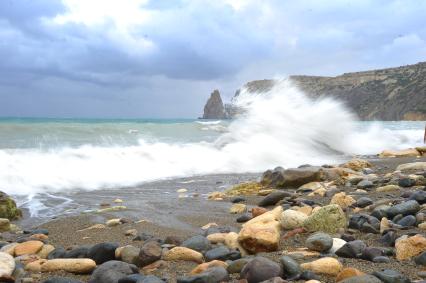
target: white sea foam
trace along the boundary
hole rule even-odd
[[[342,104],[331,99],[311,100],[284,81],[265,94],[260,95],[250,94],[242,91],[236,103],[248,110],[244,115],[229,124],[227,131],[214,142],[180,143],[150,142],[140,139],[138,145],[128,146],[96,146],[90,145],[45,149],[28,149],[0,150],[0,190],[17,195],[32,195],[36,193],[121,187],[132,186],[148,181],[166,178],[201,174],[235,172],[256,172],[277,166],[291,167],[307,163],[318,165],[337,162],[344,156],[355,154],[374,154],[386,148],[401,148],[414,145],[421,142],[422,134],[420,130],[409,130],[395,131],[383,129],[378,123],[360,131],[355,118]],[[221,121],[201,122],[216,125]]]

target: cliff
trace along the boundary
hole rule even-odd
[[[312,97],[332,96],[346,103],[346,105],[354,110],[362,120],[426,120],[426,62],[422,62],[414,65],[370,71],[349,73],[334,77],[312,76],[290,76],[290,80],[303,91],[308,95]],[[275,85],[275,80],[260,80],[249,82],[243,86],[250,92],[265,92],[271,89]],[[238,95],[239,91],[235,94]]]

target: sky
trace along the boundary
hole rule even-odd
[[[201,115],[203,106],[213,89],[219,89],[225,100],[229,100],[239,87],[251,80],[283,77],[296,74],[315,75],[337,75],[342,73],[412,64],[426,60],[426,0],[297,0],[90,0],[0,0],[0,116],[29,117],[177,118],[195,118]]]

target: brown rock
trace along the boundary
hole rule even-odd
[[[337,275],[336,280],[336,282],[339,282],[352,277],[365,275],[366,274],[362,272],[355,268],[345,268]]]
[[[226,269],[228,265],[228,264],[222,261],[216,260],[211,261],[206,263],[203,263],[194,268],[190,273],[192,275],[198,274],[203,272],[212,267],[223,267]]]
[[[347,193],[343,192],[339,192],[341,193],[336,193],[332,198],[330,202],[330,204],[335,204],[339,205],[342,209],[344,209],[350,206],[356,202],[356,200],[352,197],[345,194]]]
[[[406,260],[410,259],[415,256],[416,256],[425,251],[426,251],[426,238],[423,236],[419,234],[416,235],[411,237],[404,236],[397,239],[397,240],[395,244],[396,252],[396,256],[397,260]]]
[[[198,263],[202,263],[203,261],[203,255],[200,253],[194,250],[184,247],[175,247],[170,250],[164,254],[163,259],[167,261],[177,261],[181,260],[186,261],[193,261]]]
[[[251,212],[253,217],[256,217],[265,213],[269,210],[268,209],[261,207],[255,207],[253,208],[252,208]]]
[[[19,244],[15,247],[14,252],[15,256],[18,256],[26,254],[35,254],[40,251],[44,244],[43,242],[34,240],[32,240],[30,241],[24,242]]]
[[[151,273],[157,270],[167,266],[167,263],[163,260],[159,260],[146,266],[142,268],[142,271],[145,273]]]
[[[303,263],[300,265],[303,270],[309,270],[314,272],[318,274],[321,274],[335,276],[341,272],[343,268],[342,264],[336,259],[334,258],[329,257],[325,257],[311,262],[305,263]]]
[[[278,250],[278,248],[280,237],[280,222],[273,220],[264,220],[266,221],[252,223],[249,225],[245,225],[241,230],[238,236],[238,240],[242,247],[248,251],[252,253],[265,252],[269,252]]]

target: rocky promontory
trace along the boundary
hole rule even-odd
[[[335,77],[298,75],[288,77],[293,83],[309,96],[315,98],[327,96],[334,97],[342,101],[356,113],[361,120],[426,120],[426,62],[416,64],[393,68],[350,73],[346,73]],[[269,91],[278,82],[274,80],[259,80],[246,83],[242,88],[245,88],[248,92],[261,93]],[[235,114],[227,112],[226,118],[233,118]],[[239,96],[240,90],[237,90],[235,96]],[[209,117],[218,119],[224,116]]]

